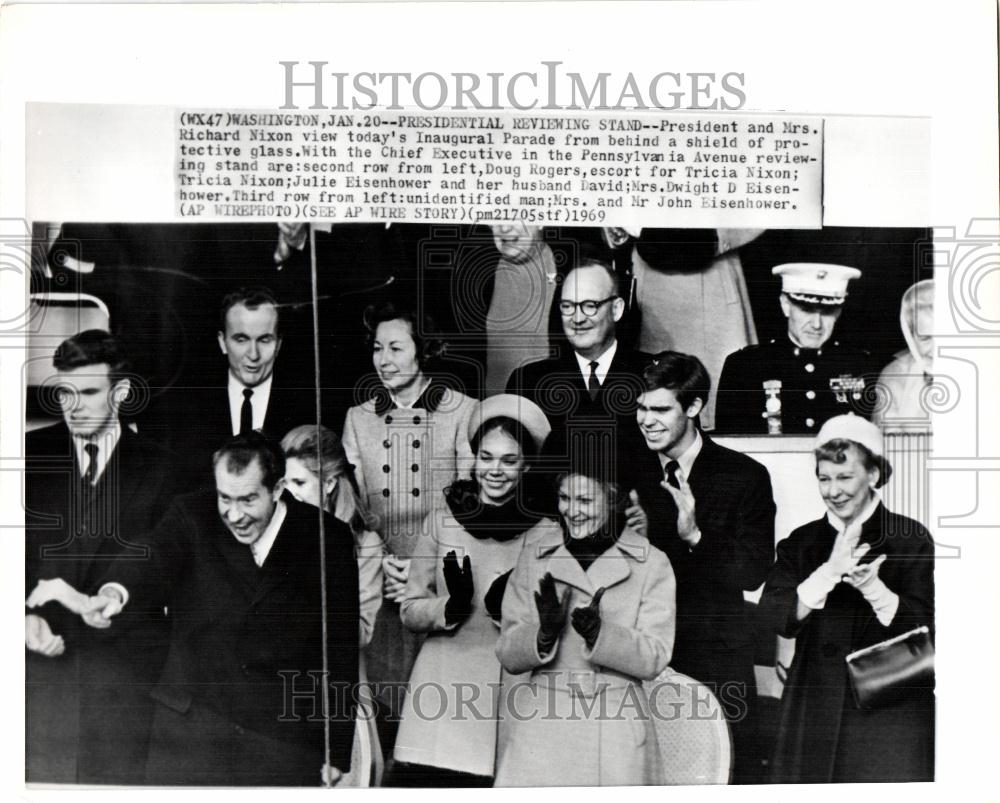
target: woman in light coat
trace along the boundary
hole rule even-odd
[[[380,734],[384,748],[391,752],[401,696],[420,645],[420,638],[402,627],[398,607],[405,594],[411,555],[426,554],[428,540],[426,519],[434,500],[445,487],[467,472],[472,460],[468,442],[468,421],[476,405],[473,399],[449,387],[429,372],[445,346],[433,336],[434,323],[388,301],[365,311],[365,319],[378,383],[367,402],[347,410],[342,441],[349,460],[355,465],[360,493],[377,519],[376,528],[384,544],[384,598],[366,654],[368,679],[376,685],[380,703]]]
[[[559,483],[559,525],[546,520],[531,533],[509,582],[503,602],[502,629],[496,652],[504,668],[512,674],[529,673],[528,678],[510,686],[504,694],[495,786],[577,786],[659,784],[663,781],[651,711],[641,681],[654,678],[668,665],[673,645],[675,618],[675,579],[667,556],[624,525],[624,500],[617,486],[603,477],[597,461],[578,458]]]
[[[495,652],[503,592],[528,532],[541,518],[522,492],[522,477],[550,432],[544,413],[533,402],[515,395],[499,395],[484,400],[470,422],[470,440],[475,456],[472,479],[455,482],[446,489],[426,550],[412,556],[406,596],[401,606],[402,623],[412,631],[427,634],[410,678],[394,754],[397,763],[392,785],[409,786],[492,786],[497,737],[497,709],[505,678]]]

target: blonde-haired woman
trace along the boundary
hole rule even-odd
[[[359,645],[362,649],[371,641],[375,620],[381,604],[383,546],[381,539],[374,529],[374,517],[368,510],[360,494],[352,465],[348,461],[339,437],[324,426],[304,425],[290,430],[280,442],[286,458],[285,487],[291,495],[300,501],[322,508],[350,526],[354,534],[358,562],[360,601],[360,624]]]

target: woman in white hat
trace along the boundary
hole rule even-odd
[[[884,456],[882,435],[878,427],[855,415],[841,415],[826,421],[816,440],[816,477],[828,515],[797,529],[778,545],[776,563],[766,583],[758,611],[780,635],[795,639],[795,653],[782,698],[782,708],[771,781],[793,783],[931,781],[934,773],[934,697],[931,689],[914,689],[897,702],[870,710],[858,709],[852,695],[845,658],[850,653],[922,626],[934,627],[933,541],[922,524],[886,510],[877,491],[888,479],[892,469]]]
[[[468,434],[474,457],[472,478],[455,481],[445,489],[443,502],[435,512],[426,545],[411,555],[409,577],[401,609],[402,623],[413,632],[427,634],[412,670],[394,753],[397,764],[388,783],[401,786],[492,786],[497,736],[497,713],[504,674],[495,653],[500,613],[507,577],[518,559],[526,534],[541,518],[523,491],[522,480],[549,433],[550,425],[540,407],[519,396],[504,394],[482,400],[468,423]]]

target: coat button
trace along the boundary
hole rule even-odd
[[[421,445],[420,441],[419,439],[415,439],[412,444],[414,449],[419,449]]]
[[[385,417],[385,422],[390,425],[393,421],[393,418],[390,414]]]
[[[420,491],[418,488],[414,488],[411,493],[414,497],[418,497],[420,495]]]
[[[415,473],[419,471],[419,464],[415,463],[411,465],[411,471]]]
[[[391,442],[388,438],[383,441],[383,447],[387,449],[391,448]]]
[[[807,363],[804,367],[806,372],[807,372],[811,373],[815,371],[815,366],[811,363]]]
[[[421,422],[421,420],[422,420],[420,416],[414,416],[413,420],[413,424],[418,426]]]
[[[384,464],[382,468],[383,472],[385,473],[389,473],[391,469],[389,465],[388,464]]]
[[[390,495],[390,491],[387,487],[386,489],[383,489],[382,493],[383,497],[389,497]]]
[[[805,395],[807,399],[811,400],[815,399],[816,395],[815,391],[811,390],[808,390]]]
[[[815,424],[815,420],[812,418],[807,418],[805,421],[806,426],[812,428]]]

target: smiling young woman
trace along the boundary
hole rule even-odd
[[[505,394],[481,401],[468,427],[474,456],[472,478],[453,482],[444,492],[444,504],[433,514],[432,545],[412,559],[406,595],[401,607],[402,621],[411,631],[427,634],[411,676],[395,753],[397,765],[392,784],[411,786],[491,786],[496,752],[499,690],[508,679],[495,655],[502,601],[510,572],[541,516],[524,491],[523,481],[551,428],[541,408],[523,397]],[[465,710],[472,688],[475,712]],[[446,710],[438,712],[439,703],[428,704],[433,696]]]

